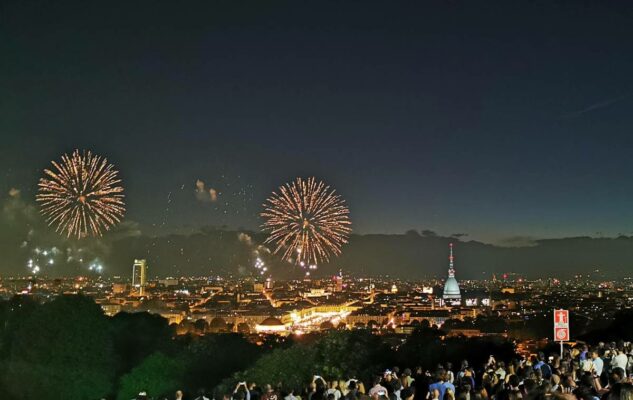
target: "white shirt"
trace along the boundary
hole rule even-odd
[[[331,388],[326,391],[326,395],[333,394],[335,398],[335,400],[339,400],[341,396],[341,392],[337,389],[335,388]]]
[[[618,355],[613,358],[613,366],[621,368],[626,372],[626,368],[628,363],[628,359],[627,355],[623,353],[619,353]]]
[[[593,368],[597,375],[600,376],[602,373],[603,368],[604,364],[603,360],[599,357],[593,359]]]

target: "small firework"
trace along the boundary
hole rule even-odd
[[[104,229],[108,230],[114,225],[120,222],[125,212],[123,189],[120,185],[121,180],[116,177],[118,173],[112,164],[108,164],[107,159],[94,155],[89,151],[82,154],[76,149],[71,155],[64,154],[60,163],[53,161],[54,170],[45,169],[46,177],[40,179],[39,190],[36,200],[41,203],[41,211],[49,225],[55,226],[57,232],[66,234],[67,237],[73,236],[79,239],[89,236],[101,236]]]
[[[27,261],[26,264],[27,267],[32,274],[37,274],[41,272],[46,268],[51,267],[55,265],[59,256],[61,255],[61,251],[56,247],[48,248],[44,248],[36,247],[31,251],[31,255]]]
[[[324,183],[313,178],[304,179],[298,178],[293,182],[280,187],[278,192],[273,192],[264,205],[264,210],[261,214],[265,221],[262,227],[264,231],[271,232],[265,243],[274,243],[276,247],[273,253],[279,253],[283,248],[283,258],[304,268],[315,269],[318,263],[329,261],[330,257],[340,255],[343,244],[347,243],[351,228],[351,223],[345,201]]]

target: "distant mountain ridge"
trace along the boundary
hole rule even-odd
[[[489,279],[493,274],[516,273],[529,278],[556,276],[563,277],[592,273],[597,277],[606,271],[607,277],[628,276],[633,269],[633,238],[624,236],[617,238],[597,238],[583,237],[537,240],[527,247],[504,247],[473,241],[462,241],[454,237],[424,236],[411,231],[405,234],[395,235],[378,234],[352,235],[341,256],[330,263],[319,267],[319,273],[334,273],[340,269],[358,275],[391,275],[395,277],[413,279],[436,276],[444,277],[448,267],[448,243],[455,242],[455,266],[458,279]],[[254,272],[253,263],[256,256],[263,258],[277,277],[301,276],[299,269],[281,261],[279,257],[268,253],[260,246],[266,238],[260,233],[224,230],[208,230],[189,235],[173,235],[150,238],[145,236],[124,239],[114,242],[108,260],[119,272],[119,266],[125,266],[119,273],[125,273],[133,258],[147,257],[153,273],[161,275],[205,275],[211,273],[232,273],[248,275]]]

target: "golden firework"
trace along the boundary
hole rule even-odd
[[[349,210],[346,206],[345,201],[332,189],[323,182],[312,177],[307,179],[298,178],[293,182],[283,185],[266,200],[261,216],[265,219],[262,229],[270,234],[265,243],[273,243],[277,246],[273,252],[278,253],[283,249],[283,259],[307,267],[314,266],[323,261],[327,262],[332,255],[340,256],[342,245],[348,242],[348,238],[351,232],[351,222],[349,218]]]
[[[49,225],[55,226],[57,232],[65,233],[67,237],[74,236],[80,239],[89,235],[101,237],[103,230],[108,230],[114,225],[120,222],[123,217],[125,210],[123,187],[119,185],[122,181],[117,178],[118,173],[112,164],[108,164],[107,159],[94,155],[89,151],[81,153],[76,149],[71,155],[64,154],[60,163],[53,161],[54,170],[44,170],[46,176],[39,181],[39,192],[36,197],[37,201],[41,203],[41,211]]]

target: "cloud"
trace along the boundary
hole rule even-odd
[[[468,234],[466,233],[455,233],[451,235],[452,238],[456,238],[458,239],[463,238],[468,236]]]
[[[564,119],[569,119],[578,117],[583,114],[604,108],[608,107],[614,104],[624,100],[630,97],[632,93],[629,93],[624,95],[606,100],[601,102],[594,103],[582,109],[566,113],[560,116]]]
[[[138,237],[142,235],[142,232],[139,224],[134,221],[127,220],[120,223],[111,229],[107,235],[107,239],[111,241],[123,239],[131,237]]]
[[[38,210],[38,206],[32,198],[23,198],[23,194],[18,188],[14,188],[9,191],[9,196],[0,199],[0,252],[3,256],[0,260],[0,269],[6,273],[27,273],[26,262],[37,248],[65,249],[66,256],[51,266],[47,267],[46,274],[59,275],[85,273],[88,267],[88,262],[95,259],[106,260],[113,254],[113,244],[129,237],[140,237],[142,233],[137,223],[126,220],[115,226],[99,238],[87,238],[80,240],[69,238],[56,232],[54,228],[48,225]]]
[[[8,193],[9,197],[4,203],[2,209],[3,213],[2,217],[10,222],[20,222],[28,225],[36,223],[41,221],[41,219],[34,204],[28,203],[22,199],[20,190],[16,188],[11,188]]]
[[[496,244],[497,246],[502,247],[533,247],[538,245],[538,239],[531,236],[524,236],[516,235],[518,236],[513,236],[501,239]]]
[[[238,236],[238,240],[243,243],[247,244],[248,246],[252,246],[252,240],[251,236],[245,233],[239,233]]]
[[[421,231],[422,236],[429,237],[437,237],[437,233],[435,231],[426,229]]]
[[[197,200],[203,202],[213,202],[217,201],[218,197],[218,193],[217,193],[216,189],[212,188],[207,189],[204,181],[197,179],[196,184],[195,195]]]

